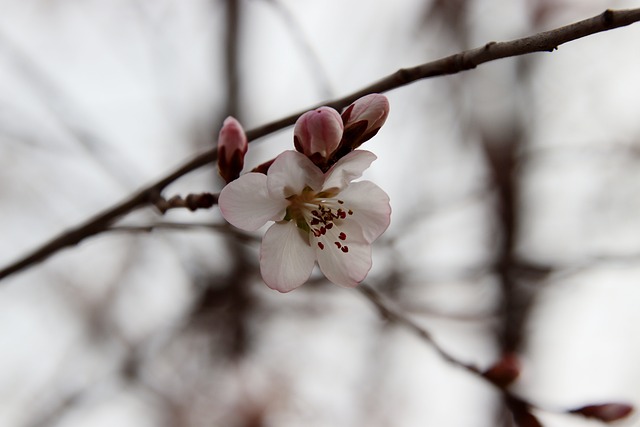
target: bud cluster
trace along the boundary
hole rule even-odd
[[[297,119],[294,129],[294,145],[296,150],[306,156],[319,168],[325,172],[339,160],[376,135],[386,120],[389,112],[389,104],[387,98],[380,94],[369,94],[358,99],[346,108],[342,114],[330,107],[323,106],[305,113]],[[241,125],[234,117],[228,117],[224,122],[218,138],[218,165],[220,174],[228,183],[238,178],[244,166],[244,158],[248,147],[247,138]],[[271,160],[255,168],[253,172],[266,173],[273,162]]]
[[[386,120],[389,110],[389,104],[385,95],[371,94],[360,98],[346,108],[342,115],[332,108],[325,106],[308,112],[302,115],[296,123],[294,131],[294,143],[296,150],[306,155],[312,162],[325,171],[341,158],[358,147],[363,143],[375,136]]]

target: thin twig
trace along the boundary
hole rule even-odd
[[[366,284],[360,284],[357,289],[373,304],[383,318],[405,327],[413,332],[424,341],[430,344],[441,357],[446,361],[486,380],[482,372],[474,366],[465,363],[457,359],[444,350],[434,339],[429,331],[420,326],[410,318],[404,315],[401,311],[393,309],[387,301],[385,301],[383,296]]]
[[[224,231],[229,228],[226,224],[207,222],[155,222],[150,224],[138,225],[123,225],[111,226],[106,232],[143,233],[150,233],[160,229],[164,230],[181,231],[200,229],[210,229],[216,231]]]
[[[206,229],[222,233],[229,234],[239,241],[247,243],[259,243],[260,239],[255,235],[242,231],[225,223],[199,222],[156,222],[151,224],[139,225],[121,225],[109,227],[105,232],[140,233],[150,233],[157,230],[178,231],[185,231],[201,229]]]
[[[362,89],[344,97],[316,105],[286,117],[253,129],[247,132],[249,142],[294,124],[296,119],[306,111],[324,105],[340,109],[366,94],[384,92],[401,87],[422,79],[453,74],[475,68],[481,64],[499,59],[537,52],[553,51],[563,44],[589,35],[629,25],[640,20],[640,8],[616,11],[610,10],[591,18],[553,30],[527,37],[506,42],[491,42],[481,47],[469,50],[411,68],[402,69]],[[119,217],[154,202],[166,186],[186,174],[215,161],[217,157],[215,147],[196,156],[167,175],[77,226],[65,231],[58,236],[0,270],[0,280],[46,259],[63,248],[76,245],[86,238],[103,232]]]
[[[182,208],[186,208],[191,211],[195,211],[199,209],[208,209],[217,204],[219,195],[210,193],[197,193],[195,194],[190,194],[183,198],[181,195],[175,195],[167,200],[164,197],[158,196],[155,202],[155,206],[159,211],[160,213],[165,214],[168,210]]]

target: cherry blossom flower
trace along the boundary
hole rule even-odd
[[[237,178],[242,170],[244,165],[244,157],[248,149],[248,143],[246,135],[240,123],[234,118],[230,116],[225,119],[219,133],[218,142],[218,166],[220,175],[229,183]]]
[[[278,156],[270,167],[267,174],[247,173],[225,187],[219,196],[219,207],[226,220],[236,227],[253,232],[271,221],[275,221],[264,235],[260,252],[260,268],[263,279],[270,288],[283,292],[288,292],[298,287],[308,280],[316,261],[324,275],[335,284],[348,287],[354,287],[365,278],[372,266],[371,245],[389,226],[391,210],[387,194],[376,185],[368,181],[356,181],[377,157],[365,150],[356,150],[341,158],[325,173],[307,157],[295,151],[285,151]]]

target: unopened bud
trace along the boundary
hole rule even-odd
[[[322,107],[305,113],[297,120],[294,130],[294,143],[296,150],[304,154],[316,163],[323,163],[337,148],[341,141],[344,127],[342,119],[339,113],[331,107]]]
[[[220,174],[227,183],[232,181],[239,177],[244,165],[244,157],[248,148],[248,143],[246,135],[240,123],[234,118],[229,115],[224,121],[218,137],[218,166]]]
[[[603,404],[590,405],[568,411],[570,413],[582,415],[588,418],[593,418],[605,422],[612,422],[620,420],[630,415],[633,411],[633,406],[622,403],[607,403]]]
[[[350,137],[355,140],[355,144],[359,145],[375,136],[386,120],[389,112],[389,104],[388,100],[384,95],[378,94],[370,94],[360,98],[346,108],[342,114],[345,130],[345,134],[351,133]]]
[[[516,354],[512,353],[505,353],[499,361],[483,373],[483,376],[493,383],[502,388],[509,386],[512,383],[518,378],[521,369],[519,360]]]

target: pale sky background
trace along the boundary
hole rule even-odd
[[[546,427],[597,425],[576,416],[553,413],[594,403],[623,402],[640,406],[640,95],[640,23],[570,43],[554,52],[498,61],[460,75],[418,82],[388,93],[391,109],[387,125],[365,146],[379,157],[365,175],[389,193],[393,211],[391,227],[374,246],[374,266],[367,281],[433,334],[442,347],[463,362],[487,368],[501,356],[496,332],[501,289],[493,266],[500,242],[495,193],[482,141],[520,141],[515,174],[518,202],[515,253],[521,263],[551,268],[547,277],[519,277],[523,290],[534,297],[518,353],[524,367],[513,391],[550,411],[535,411]],[[228,232],[202,227],[185,230],[104,233],[0,283],[0,427],[276,426],[280,427],[433,426],[488,427],[499,425],[499,396],[486,384],[440,359],[433,349],[401,326],[385,323],[361,294],[318,280],[284,296],[266,288],[256,271],[258,238],[240,243]],[[224,74],[225,2],[209,0],[0,0],[0,265],[5,265],[63,230],[112,205],[209,146],[225,115],[226,84]],[[469,0],[449,10],[449,20],[433,6],[454,1],[244,0],[241,4],[239,120],[249,129],[319,102],[350,93],[402,67],[412,66],[485,43],[517,38],[593,16],[607,8],[640,7],[640,1],[568,0]],[[195,213],[171,211],[164,219],[150,208],[124,218],[119,224],[146,225],[161,221],[223,224],[217,209]],[[291,128],[252,144],[246,161],[250,168],[293,146]],[[163,195],[219,191],[223,182],[207,167],[172,184]],[[633,415],[618,425],[640,427],[640,417]]]

